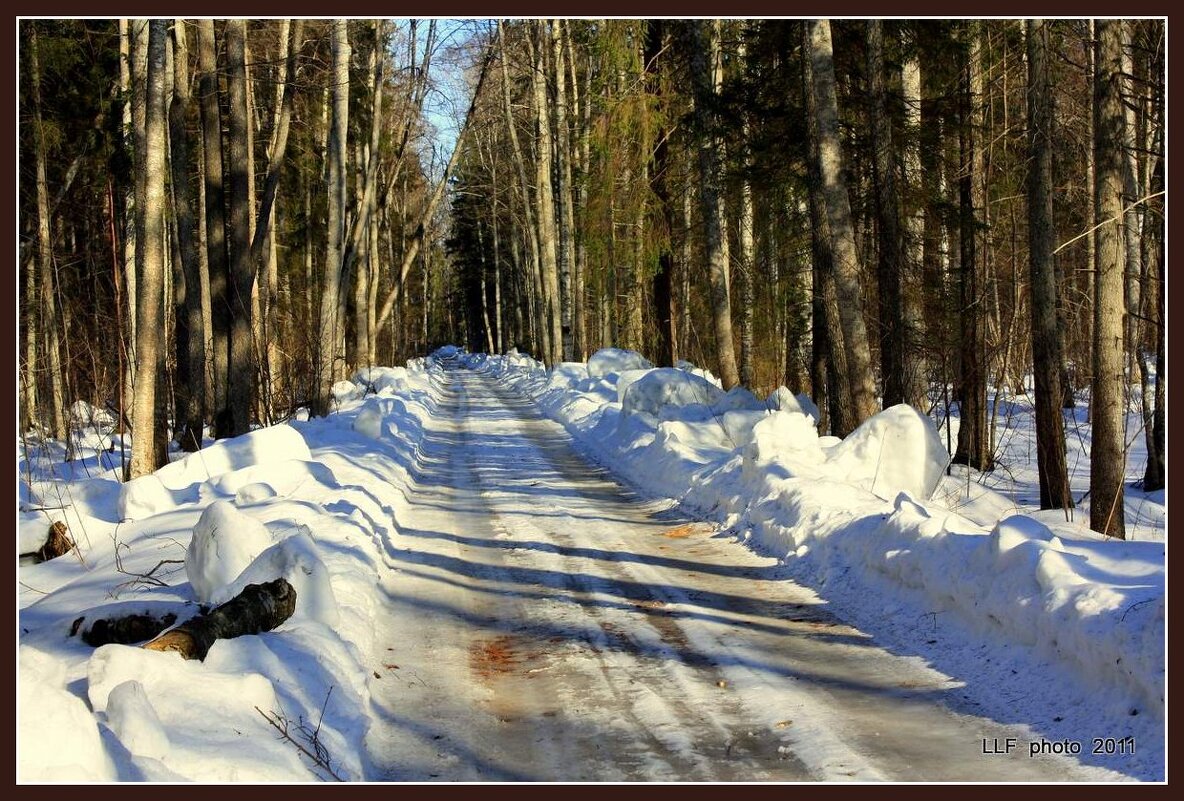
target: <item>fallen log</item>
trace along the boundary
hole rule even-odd
[[[71,637],[81,628],[81,639],[87,644],[94,647],[112,643],[123,644],[133,644],[154,638],[176,621],[177,616],[171,612],[159,617],[149,614],[132,614],[114,618],[99,618],[88,626],[83,627],[84,618],[77,618],[71,631]]]
[[[55,521],[50,527],[46,542],[37,551],[17,555],[22,559],[29,558],[35,564],[51,560],[67,553],[75,547],[75,543],[69,534],[66,524],[61,521]]]
[[[250,584],[238,595],[204,615],[199,615],[166,632],[142,647],[149,650],[178,652],[186,659],[203,660],[216,640],[232,638],[272,630],[286,620],[295,612],[296,591],[284,578],[261,584]]]

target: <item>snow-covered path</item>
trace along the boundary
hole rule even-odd
[[[370,685],[375,720],[366,742],[375,780],[1028,780],[1106,780],[1116,775],[1059,758],[1028,758],[1030,731],[966,713],[961,684],[927,667],[917,658],[893,655],[836,616],[813,592],[787,579],[775,564],[661,503],[641,500],[582,457],[563,428],[485,373],[449,368],[438,413],[424,429],[413,491],[387,544],[388,570],[381,581],[390,603],[377,619],[376,674]],[[1019,743],[1010,755],[983,752],[1003,749],[1009,737]]]

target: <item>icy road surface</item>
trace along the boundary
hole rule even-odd
[[[848,624],[813,592],[783,577],[776,564],[662,503],[641,500],[579,454],[564,429],[489,377],[459,368],[448,370],[440,412],[425,429],[417,487],[393,534],[384,584],[390,606],[377,622],[379,677],[370,683],[376,721],[366,741],[376,780],[546,781],[581,780],[754,781],[800,780],[1005,781],[1107,780],[1117,775],[1060,757],[1028,758],[1031,731],[970,714],[959,683],[910,657],[894,655]],[[983,752],[1005,749],[1009,737],[1018,742],[1010,755]]]

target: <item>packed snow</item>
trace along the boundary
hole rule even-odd
[[[375,623],[385,602],[381,583],[401,510],[416,502],[413,489],[427,422],[435,412],[440,361],[427,357],[396,368],[371,368],[332,388],[337,409],[329,418],[275,425],[183,455],[151,476],[121,484],[114,421],[83,403],[71,411],[81,428],[69,462],[61,445],[43,441],[18,447],[20,552],[35,550],[53,520],[65,521],[79,546],[75,552],[43,564],[19,567],[18,779],[22,781],[178,781],[229,782],[363,780],[374,775],[363,741],[374,724]],[[756,552],[777,558],[794,577],[835,604],[849,622],[955,676],[981,674],[1001,688],[991,713],[1006,721],[1061,705],[1088,714],[1097,731],[1061,731],[1052,719],[1040,723],[1050,737],[1138,737],[1139,757],[1128,762],[1134,779],[1163,776],[1165,565],[1163,493],[1128,495],[1128,520],[1138,539],[1124,542],[1102,539],[1083,526],[1086,513],[1037,512],[1018,489],[1008,498],[991,477],[949,466],[945,427],[907,406],[885,409],[843,440],[818,434],[815,404],[781,387],[764,400],[743,389],[725,393],[713,375],[686,363],[657,369],[637,353],[612,348],[550,370],[523,354],[486,357],[450,348],[439,351],[525,395],[569,431],[587,455],[648,497],[677,499],[683,509],[719,523]],[[296,614],[273,632],[218,641],[203,663],[118,643],[91,648],[80,638],[96,621],[132,612],[175,616],[178,623],[241,592],[242,587],[284,576],[297,590]],[[1002,442],[1020,484],[1032,473],[1015,458],[1029,418],[1015,415]],[[297,746],[324,756],[312,761]]]

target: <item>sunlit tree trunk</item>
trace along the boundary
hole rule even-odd
[[[1090,525],[1093,531],[1125,539],[1124,508],[1124,480],[1126,457],[1124,443],[1124,268],[1122,183],[1124,127],[1123,101],[1121,95],[1122,21],[1098,19],[1095,24],[1097,32],[1094,83],[1094,156],[1095,166],[1094,207],[1099,226],[1096,232],[1092,399],[1091,420],[1093,425],[1090,457]]]
[[[153,472],[158,466],[154,439],[158,364],[158,354],[161,347],[163,274],[164,264],[163,244],[165,200],[164,80],[167,30],[167,19],[155,19],[148,24],[145,87],[145,161],[136,168],[144,172],[144,202],[136,212],[142,219],[137,226],[143,235],[137,244],[141,259],[138,285],[140,296],[138,305],[136,382],[132,415],[134,436],[128,478],[136,478]]]
[[[730,389],[740,382],[733,341],[729,276],[729,251],[726,229],[721,170],[721,143],[717,131],[718,125],[716,108],[722,83],[722,66],[720,62],[719,21],[699,20],[688,23],[691,69],[694,100],[693,131],[698,154],[699,190],[710,275],[712,315],[715,338],[715,352],[723,388]]]
[[[822,190],[832,243],[832,268],[847,359],[847,371],[850,384],[849,403],[856,425],[876,412],[876,401],[867,333],[863,315],[863,303],[859,277],[861,268],[856,245],[841,149],[830,24],[828,20],[813,20],[808,23],[810,30],[813,89],[818,130],[818,159]]]

